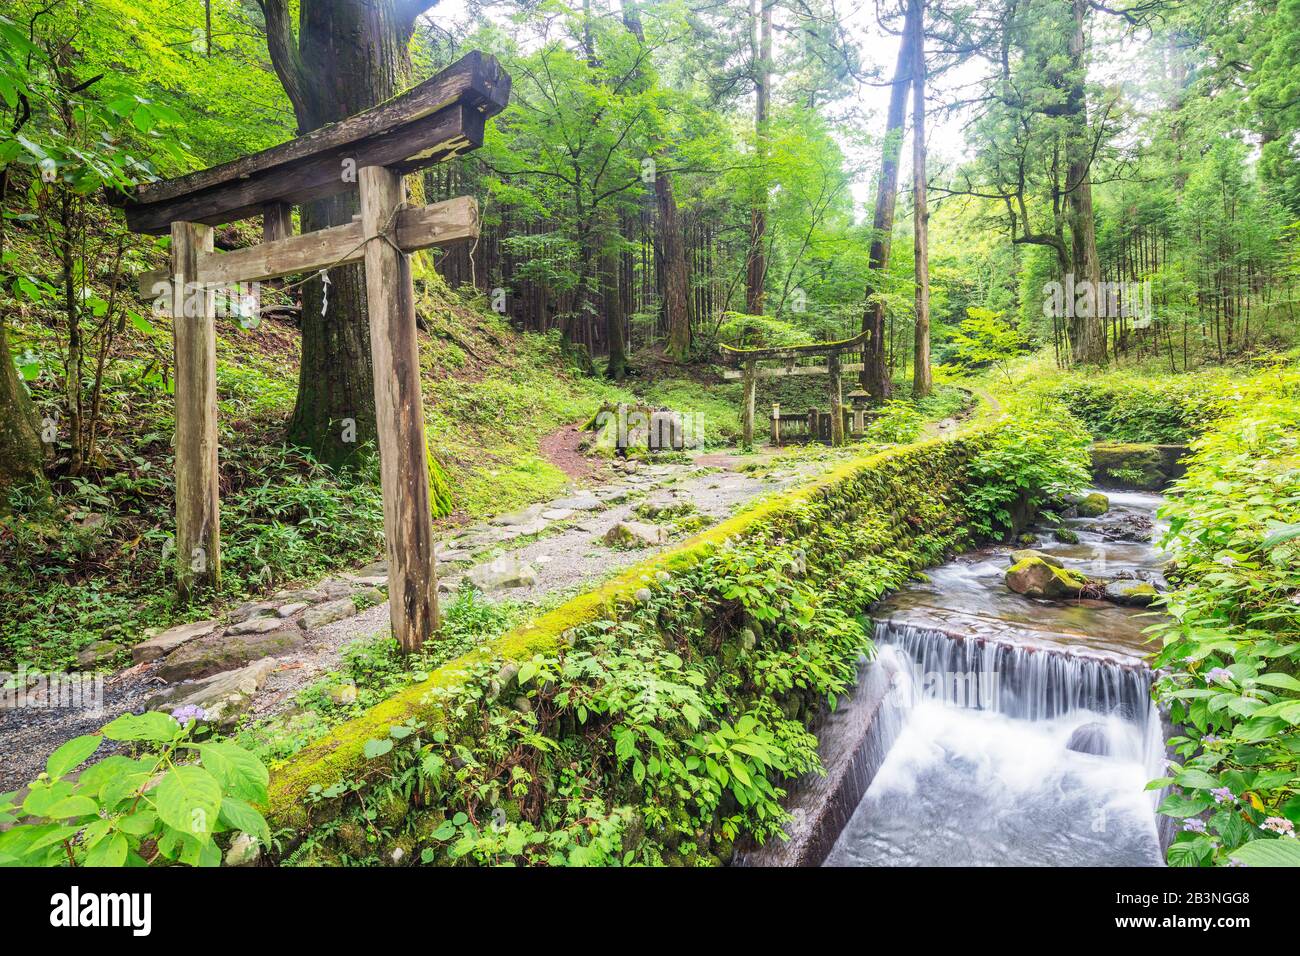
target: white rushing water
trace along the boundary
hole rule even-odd
[[[1157,775],[1163,755],[1158,720],[1135,722],[1120,715],[1073,706],[1054,717],[1030,720],[994,710],[976,710],[928,694],[918,664],[899,649],[886,646],[880,655],[893,657],[902,671],[891,702],[901,718],[899,733],[865,795],[824,863],[829,866],[1160,865],[1161,856],[1154,816],[1155,794],[1144,790],[1146,781]],[[1079,729],[1108,743],[1108,754],[1080,753],[1066,746]]]
[[[985,552],[937,568],[926,582],[890,599],[877,625],[878,663],[898,672],[884,710],[883,761],[824,862],[829,866],[1056,866],[1161,865],[1163,860],[1155,810],[1161,794],[1144,789],[1148,780],[1162,776],[1165,756],[1160,720],[1149,698],[1150,673],[1141,662],[1141,630],[1151,621],[1135,611],[1095,602],[1032,602],[1008,592],[1002,581],[1006,551]],[[1086,573],[1157,570],[1160,556],[1149,542],[1109,541],[1083,527],[1079,545],[1062,545],[1043,537],[1038,546]],[[1157,496],[1121,493],[1110,496],[1114,511],[1154,512]]]

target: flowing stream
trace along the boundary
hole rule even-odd
[[[1011,592],[1004,583],[1009,547],[968,554],[931,572],[929,581],[902,591],[883,604],[876,616],[877,658],[867,669],[893,672],[891,688],[877,712],[878,768],[823,862],[835,866],[930,865],[1160,865],[1163,857],[1154,809],[1160,794],[1144,789],[1147,781],[1162,774],[1164,752],[1161,720],[1150,702],[1143,630],[1155,620],[1149,612],[1090,599],[1062,602],[1032,600]],[[1074,519],[1066,523],[1079,534],[1078,544],[1062,544],[1044,535],[1034,547],[1093,577],[1139,577],[1160,583],[1161,553],[1150,543],[1109,538],[1122,525],[1151,521],[1160,498],[1150,494],[1110,491],[1111,511],[1102,520]]]

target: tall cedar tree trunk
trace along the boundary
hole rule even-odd
[[[872,241],[869,256],[869,273],[882,277],[874,283],[868,278],[867,299],[862,329],[870,335],[864,347],[860,385],[879,403],[892,395],[885,330],[885,306],[883,301],[870,301],[883,285],[883,277],[888,265],[897,195],[898,173],[908,93],[912,78],[912,49],[914,44],[915,18],[909,7],[892,83],[882,155],[882,163],[875,204]]]
[[[1071,0],[1074,26],[1069,45],[1072,80],[1068,98],[1069,114],[1072,120],[1070,134],[1066,180],[1068,217],[1072,241],[1073,269],[1076,283],[1088,282],[1093,294],[1093,316],[1073,316],[1069,324],[1069,332],[1074,360],[1079,363],[1105,364],[1107,358],[1105,320],[1097,314],[1102,306],[1100,293],[1101,269],[1097,249],[1091,183],[1092,142],[1088,123],[1086,93],[1086,18],[1089,7],[1089,0]]]
[[[909,0],[909,18],[914,7],[917,26],[912,35],[913,85],[913,180],[915,284],[915,313],[913,395],[918,398],[928,396],[933,388],[930,364],[930,314],[928,260],[928,222],[926,160],[926,65],[924,51],[924,0]]]
[[[659,168],[667,158],[667,150],[660,149],[654,157],[656,165],[654,182],[657,208],[657,224],[663,260],[665,318],[668,330],[668,353],[679,362],[688,356],[691,343],[691,320],[689,290],[689,270],[681,222],[676,203],[671,177]],[[636,2],[625,0],[622,14],[625,27],[644,46],[644,31]]]
[[[411,79],[409,44],[417,15],[433,5],[434,0],[301,0],[295,39],[287,0],[259,0],[266,18],[268,45],[272,62],[294,109],[300,135],[371,107],[395,95]],[[288,432],[290,440],[310,448],[319,460],[335,465],[349,461],[364,442],[376,439],[372,370],[363,268],[358,264],[328,270],[329,285],[313,277],[303,285],[302,354],[298,395]],[[358,191],[353,189],[300,207],[303,233],[348,223],[359,210]],[[355,422],[355,442],[344,441],[352,432],[344,427],[346,418]]]
[[[752,54],[756,92],[755,122],[756,148],[759,182],[751,211],[750,245],[747,260],[746,283],[746,313],[753,315],[763,314],[766,271],[766,243],[768,186],[767,179],[767,130],[771,88],[772,18],[772,2],[768,0],[752,0],[752,14],[758,34],[756,46],[752,47]]]
[[[655,184],[660,242],[664,258],[664,299],[668,333],[668,351],[671,357],[679,361],[686,359],[691,348],[691,321],[689,289],[689,272],[681,223],[669,174],[656,169]]]
[[[28,488],[42,498],[46,496],[48,489],[44,473],[44,452],[37,415],[32,402],[12,360],[7,334],[7,315],[0,310],[0,514],[9,508],[9,492],[18,485]],[[0,207],[7,201],[8,170],[0,167]],[[6,250],[6,221],[0,216],[0,262]]]
[[[605,375],[611,380],[622,381],[627,375],[626,351],[623,332],[624,320],[620,290],[620,275],[621,255],[608,249],[601,255],[601,287],[606,316],[606,336],[608,348],[608,362]]]

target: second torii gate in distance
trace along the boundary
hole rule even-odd
[[[737,349],[724,344],[719,346],[721,358],[729,364],[740,366],[740,376],[743,382],[742,429],[743,444],[747,447],[752,445],[757,382],[759,377],[767,377],[757,366],[760,361],[783,361],[793,370],[795,361],[808,357],[827,356],[828,398],[830,417],[830,442],[832,446],[842,445],[845,440],[841,379],[843,370],[842,353],[858,348],[867,340],[868,332],[863,332],[849,339],[837,341],[794,346],[747,349]]]
[[[171,268],[141,277],[141,293],[170,301],[174,329],[176,434],[175,450],[177,582],[182,595],[220,583],[220,557],[215,326],[215,295],[224,286],[314,271],[364,260],[389,573],[389,597],[393,632],[404,650],[416,650],[439,624],[433,536],[410,252],[478,237],[477,204],[468,197],[415,208],[406,207],[402,175],[479,147],[487,119],[505,109],[511,81],[493,57],[474,51],[434,77],[385,103],[267,150],[207,170],[140,186],[122,205],[131,231],[171,235]],[[359,189],[360,213],[351,224],[291,236],[290,206],[353,189]],[[263,217],[263,244],[229,252],[214,252],[213,226],[258,215]]]

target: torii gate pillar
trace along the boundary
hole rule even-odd
[[[388,581],[393,632],[404,650],[416,649],[438,626],[437,590],[425,425],[423,414],[413,286],[409,257],[383,236],[405,199],[402,176],[382,166],[372,166],[358,170],[362,231],[366,238],[365,267],[388,568]]]

